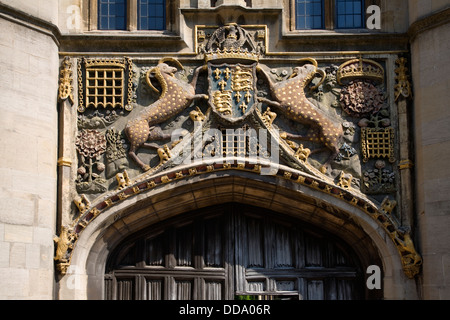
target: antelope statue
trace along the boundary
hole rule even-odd
[[[318,72],[322,75],[321,81],[310,90],[314,90],[324,82],[325,78],[325,73],[318,69],[318,64],[316,60],[311,58],[303,58],[298,62],[310,62],[310,64],[306,64],[294,68],[293,74],[287,79],[280,82],[274,83],[266,72],[259,66],[258,71],[262,72],[267,79],[271,92],[272,97],[275,101],[264,98],[259,98],[259,101],[264,102],[268,105],[276,107],[280,111],[288,118],[292,120],[311,126],[306,136],[302,136],[288,133],[283,133],[280,137],[299,140],[316,142],[324,145],[325,148],[315,150],[311,153],[317,153],[327,149],[332,152],[320,170],[325,175],[330,162],[338,155],[340,145],[343,139],[343,131],[341,126],[333,123],[330,118],[309,101],[306,96],[304,91],[306,86],[311,82]]]
[[[186,83],[176,78],[173,74],[177,71],[176,67],[169,66],[166,62],[174,62],[181,70],[183,67],[180,62],[173,58],[164,58],[159,61],[157,66],[149,70],[146,74],[146,82],[150,88],[160,95],[158,100],[143,110],[136,119],[130,120],[125,127],[125,133],[131,144],[129,151],[130,157],[141,167],[143,171],[148,171],[151,167],[145,163],[136,155],[136,151],[141,147],[160,149],[158,144],[146,142],[149,140],[161,140],[170,138],[171,134],[164,134],[160,128],[159,124],[178,114],[191,104],[194,99],[209,99],[208,95],[200,94],[195,94],[195,88],[199,73],[206,67],[202,66],[195,70],[193,78],[190,83]],[[156,78],[160,84],[162,92],[153,86],[150,78]]]

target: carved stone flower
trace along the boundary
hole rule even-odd
[[[386,166],[385,161],[381,160],[377,160],[375,164],[375,167],[378,169],[382,169]]]
[[[94,129],[84,129],[79,133],[77,137],[76,142],[77,149],[79,153],[87,158],[94,158],[99,156],[106,151],[106,140],[105,135]]]
[[[382,92],[370,82],[359,80],[351,82],[341,90],[340,102],[343,110],[351,116],[360,118],[361,117],[378,112],[384,105],[384,96]]]

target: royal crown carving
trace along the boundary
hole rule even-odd
[[[206,45],[205,56],[206,61],[227,59],[248,60],[257,61],[258,59],[257,47],[251,35],[242,27],[233,23],[220,28],[219,28],[214,32]]]
[[[358,59],[353,59],[341,64],[337,72],[337,77],[338,83],[342,85],[347,83],[355,79],[366,79],[374,81],[378,83],[384,83],[384,68],[378,63],[372,60],[360,58]]]

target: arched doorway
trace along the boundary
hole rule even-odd
[[[104,293],[105,299],[232,299],[243,297],[258,299],[276,299],[339,300],[367,298],[362,265],[358,256],[348,244],[334,235],[302,221],[267,209],[236,203],[226,203],[192,211],[153,225],[129,236],[118,244],[111,252],[106,263]]]

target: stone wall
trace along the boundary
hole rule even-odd
[[[0,150],[0,197],[2,204],[0,208],[0,299],[53,299],[53,237],[55,233],[56,206],[57,116],[56,102],[58,79],[58,48],[48,31],[27,21],[27,13],[17,13],[13,16],[1,13],[0,22],[0,86],[0,140],[2,146]],[[52,21],[49,9],[40,2],[13,1],[17,8]],[[11,5],[12,1],[4,1]]]
[[[412,29],[415,33],[415,37],[412,42],[412,70],[414,89],[415,164],[416,172],[416,211],[418,215],[418,241],[424,262],[423,266],[422,293],[424,299],[450,299],[450,251],[449,247],[450,239],[450,202],[449,198],[450,184],[450,166],[448,160],[450,156],[450,111],[448,107],[450,96],[449,86],[450,60],[448,53],[450,49],[450,13],[443,8],[450,5],[449,1],[413,1],[410,5]]]

